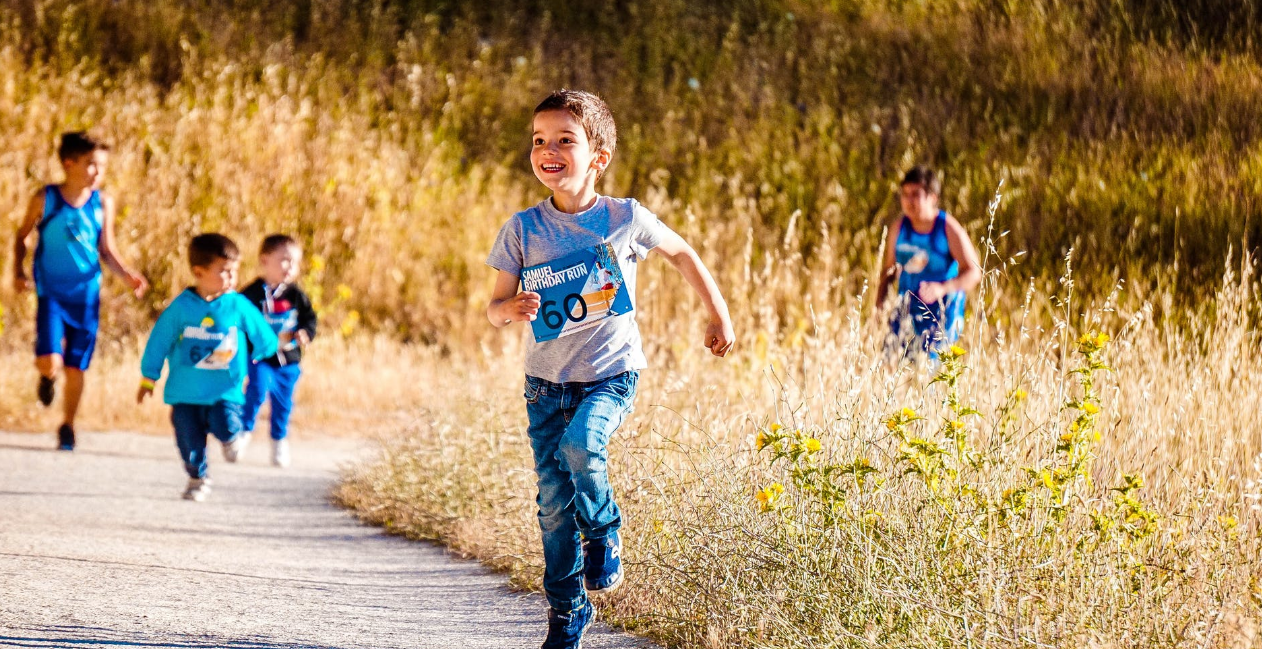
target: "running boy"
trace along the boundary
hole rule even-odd
[[[24,268],[28,238],[33,229],[39,232],[33,263],[34,285],[37,293],[36,366],[40,376],[36,396],[45,407],[52,404],[57,376],[65,369],[64,419],[58,431],[59,449],[73,451],[75,444],[75,420],[84,385],[84,376],[93,354],[98,329],[102,263],[127,281],[138,299],[149,288],[145,278],[121,261],[114,243],[115,201],[100,190],[108,158],[109,147],[81,131],[62,134],[57,152],[65,174],[62,184],[47,185],[33,195],[16,236],[14,248],[14,287],[19,294],[32,287]]]
[[[958,340],[963,326],[966,292],[976,287],[982,277],[977,253],[961,224],[938,206],[942,182],[933,170],[924,166],[918,166],[907,172],[900,186],[900,199],[903,215],[888,231],[881,277],[878,287],[876,308],[884,309],[889,287],[897,279],[898,294],[890,319],[892,335],[901,346],[911,339],[904,352],[921,352],[936,360],[939,351]],[[903,331],[907,323],[912,327],[912,331]]]
[[[180,455],[190,478],[183,498],[202,502],[210,491],[206,452],[207,434],[213,435],[222,442],[226,461],[235,463],[248,443],[242,424],[243,389],[248,370],[247,349],[253,349],[254,360],[269,357],[277,352],[277,337],[257,309],[235,291],[240,252],[230,238],[212,232],[193,237],[188,250],[189,261],[195,280],[194,286],[179,294],[159,317],[147,343],[141,362],[142,379],[136,403],[151,395],[165,363],[170,368],[163,399],[172,407],[171,418]]]
[[[260,249],[260,276],[241,293],[260,310],[279,339],[279,352],[250,366],[245,399],[244,425],[247,436],[252,433],[259,410],[264,400],[270,397],[270,434],[273,442],[272,463],[283,468],[290,464],[290,450],[287,436],[294,389],[301,374],[302,349],[315,337],[317,318],[310,299],[296,283],[301,265],[302,250],[297,241],[288,235],[272,234],[265,238]]]
[[[539,521],[542,532],[545,562],[544,589],[550,605],[549,628],[544,649],[576,648],[596,613],[587,593],[609,592],[622,582],[620,516],[607,476],[607,443],[632,408],[639,372],[647,366],[633,309],[637,263],[656,250],[674,266],[699,295],[710,317],[703,343],[716,356],[726,356],[735,339],[727,307],[713,279],[693,248],[634,199],[600,196],[594,187],[610,163],[617,143],[614,120],[604,101],[590,93],[563,89],[550,95],[535,109],[530,162],[536,177],[553,193],[550,198],[513,216],[502,228],[486,263],[499,271],[486,315],[497,328],[516,322],[530,322],[534,335],[527,349],[524,390],[538,486]],[[600,262],[612,275],[618,294],[594,308],[585,300],[607,280],[590,271]]]

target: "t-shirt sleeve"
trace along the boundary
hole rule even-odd
[[[643,260],[651,250],[661,244],[665,236],[670,230],[656,215],[637,201],[633,202],[631,247],[633,251],[639,259]]]
[[[519,277],[524,263],[520,218],[515,215],[501,228],[486,261],[487,265]]]

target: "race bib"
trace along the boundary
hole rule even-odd
[[[541,294],[541,306],[537,317],[531,324],[536,342],[543,342],[578,332],[596,325],[606,318],[629,313],[634,309],[611,244],[605,243],[552,261],[523,269],[521,276],[522,290]]]

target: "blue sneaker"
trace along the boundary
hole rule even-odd
[[[623,571],[621,559],[621,543],[619,534],[615,532],[603,539],[584,541],[584,577],[587,591],[592,594],[611,592],[621,584],[623,579]]]
[[[583,606],[568,613],[562,613],[554,609],[549,610],[549,630],[541,649],[581,649],[583,633],[591,626],[595,619],[596,609],[589,599]]]

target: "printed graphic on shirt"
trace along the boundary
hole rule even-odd
[[[286,351],[294,349],[299,346],[295,334],[298,327],[298,312],[289,300],[275,297],[265,289],[265,302],[264,317],[278,338],[278,351]],[[283,293],[284,285],[276,289],[275,294]]]
[[[181,334],[181,341],[187,343],[188,359],[197,369],[210,370],[230,370],[232,360],[237,356],[239,340],[237,327],[233,326],[224,331],[214,331],[215,321],[209,316],[204,318],[198,327],[187,326]]]
[[[904,271],[914,275],[923,272],[929,264],[929,255],[927,251],[913,245],[905,243],[898,243],[896,252],[911,256],[903,266]]]
[[[605,318],[626,314],[633,310],[629,293],[611,245],[606,243],[549,262],[524,269],[521,275],[522,290],[540,293],[541,306],[538,316],[531,324],[536,342],[543,342],[578,332],[596,325]]]

